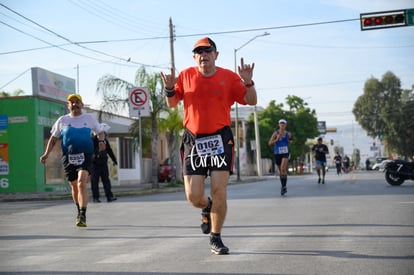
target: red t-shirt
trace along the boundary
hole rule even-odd
[[[243,105],[247,104],[244,99],[246,88],[240,77],[235,73],[226,69],[218,67],[214,75],[206,77],[199,72],[197,67],[190,67],[179,74],[177,82],[175,86],[175,93],[178,98],[184,102],[184,118],[183,125],[194,134],[206,134],[213,133],[226,126],[231,126],[231,119],[230,114],[231,106],[236,102]]]

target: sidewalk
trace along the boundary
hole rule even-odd
[[[153,188],[153,183],[142,183],[140,184],[116,185],[112,185],[112,191],[115,197],[132,196],[146,195],[151,194],[173,192],[184,192],[184,184],[158,183],[159,188]],[[9,193],[0,193],[0,202],[19,201],[44,200],[61,200],[72,199],[69,184],[66,191],[37,192]],[[258,176],[243,176],[239,182],[234,174],[229,179],[229,185],[234,184],[247,183],[267,179],[271,176],[256,177]],[[209,177],[206,181],[206,185],[209,186]],[[100,190],[102,193],[102,187],[100,183]],[[88,184],[88,191],[90,191],[90,187]]]
[[[142,183],[140,184],[116,185],[112,185],[112,191],[115,197],[129,196],[136,195],[144,195],[163,192],[177,192],[185,189],[184,188],[183,185],[174,185],[167,183],[158,183],[159,188],[153,188],[151,183]],[[15,201],[45,200],[61,200],[72,199],[71,194],[71,190],[68,184],[66,191],[36,192],[8,193],[0,193],[0,202]],[[90,186],[88,183],[88,191],[90,194]],[[100,189],[101,193],[103,192],[101,184],[100,185]]]

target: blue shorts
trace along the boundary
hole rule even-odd
[[[316,160],[316,167],[326,167],[326,161],[324,161]]]
[[[195,135],[186,129],[183,135],[183,138],[180,150],[183,167],[183,175],[201,175],[208,176],[210,172],[214,170],[227,171],[231,174],[233,173],[234,157],[234,139],[232,131],[230,127],[226,126],[215,133],[209,134],[201,134]],[[210,156],[199,156],[196,149],[196,138],[205,138],[213,135],[217,135],[221,136],[223,147],[223,152],[222,153]]]

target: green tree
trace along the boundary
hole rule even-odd
[[[365,82],[364,88],[364,92],[357,100],[354,105],[353,112],[356,119],[363,129],[367,131],[368,135],[374,138],[378,137],[381,141],[387,145],[388,149],[406,157],[412,157],[414,154],[414,130],[412,117],[414,117],[414,99],[413,90],[405,90],[401,89],[401,83],[399,78],[395,76],[392,72],[388,71],[383,76],[381,80],[372,77]]]
[[[273,148],[269,147],[268,142],[269,139],[278,126],[278,120],[284,118],[288,121],[287,130],[292,133],[293,142],[289,147],[291,154],[291,160],[295,160],[301,157],[310,150],[309,149],[306,143],[307,138],[312,138],[319,135],[317,128],[317,120],[315,111],[307,107],[307,103],[301,98],[296,96],[289,96],[285,99],[289,109],[285,111],[283,103],[276,104],[276,101],[272,100],[264,110],[258,113],[261,152],[262,158],[269,158],[273,160]],[[248,129],[246,134],[247,140],[255,140],[254,125],[254,120],[252,115],[250,115],[248,123]],[[252,154],[249,158],[253,159]],[[249,142],[248,142],[248,149],[250,144]]]
[[[352,159],[354,161],[354,165],[357,167],[361,166],[360,165],[361,158],[360,154],[360,150],[356,148],[353,150]]]
[[[286,118],[282,103],[276,104],[276,100],[272,100],[266,108],[262,111],[258,112],[258,121],[260,137],[261,155],[264,158],[273,158],[273,152],[267,148],[269,148],[268,141],[271,136],[277,128],[277,121],[281,118]],[[253,115],[250,115],[248,122],[248,129],[246,135],[247,141],[255,140],[254,121]],[[247,142],[248,147],[249,149],[250,142]]]
[[[167,111],[167,108],[164,97],[162,93],[163,85],[159,73],[149,74],[144,67],[140,67],[136,73],[134,83],[129,82],[111,75],[106,75],[99,79],[97,85],[97,93],[101,92],[103,96],[103,101],[101,105],[101,110],[103,110],[114,113],[120,113],[125,112],[128,108],[129,89],[135,87],[144,87],[148,88],[151,107],[150,118],[142,121],[142,130],[143,138],[142,145],[151,145],[152,173],[152,179],[153,187],[158,187],[158,166],[159,166],[157,153],[158,139],[158,125],[161,112]],[[135,144],[138,144],[139,138],[138,120],[131,126],[131,134],[134,138]],[[151,139],[148,144],[148,138],[145,143],[144,137],[149,135],[151,135]]]
[[[288,121],[287,129],[292,133],[293,139],[293,143],[289,147],[291,154],[291,159],[294,160],[302,156],[309,151],[309,147],[305,145],[308,138],[313,138],[319,135],[319,132],[317,128],[317,119],[315,110],[311,110],[306,102],[301,98],[294,96],[289,95],[286,99],[287,104],[289,107],[289,111],[285,114]]]

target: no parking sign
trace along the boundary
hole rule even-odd
[[[147,88],[131,88],[129,91],[129,113],[130,117],[138,117],[142,116],[144,117],[148,117],[150,116],[149,97],[149,93]]]

